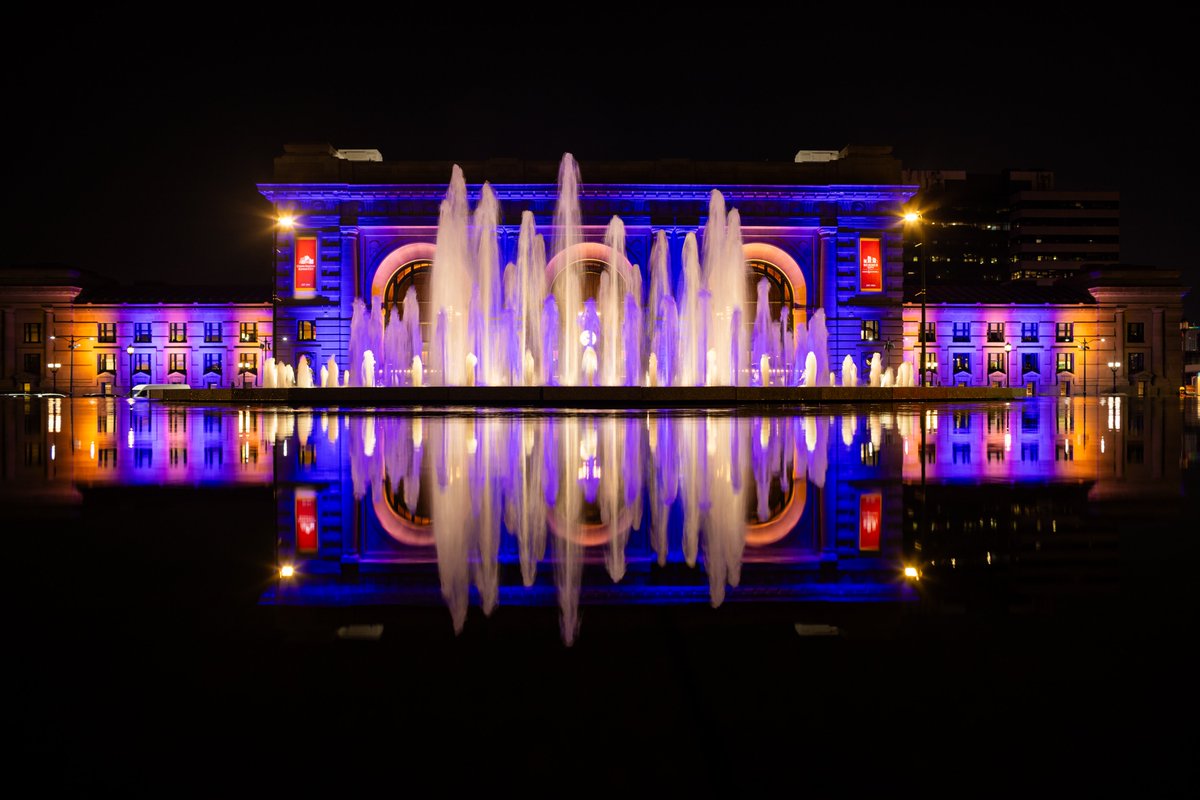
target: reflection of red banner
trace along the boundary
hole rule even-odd
[[[878,292],[883,290],[882,271],[881,244],[879,239],[862,238],[860,242],[859,260],[860,264],[860,291]]]
[[[316,494],[313,490],[297,489],[295,497],[296,543],[297,552],[304,553],[312,553],[318,550],[317,512],[317,501]]]
[[[880,547],[880,536],[882,496],[878,493],[860,495],[859,551],[878,551]]]
[[[295,255],[295,290],[300,291],[313,291],[316,287],[315,275],[317,262],[317,241],[315,237],[296,238]]]

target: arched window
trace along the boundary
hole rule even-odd
[[[382,301],[385,313],[385,323],[390,320],[390,316],[403,302],[410,286],[415,288],[418,305],[423,346],[422,360],[428,362],[428,348],[434,333],[434,321],[431,301],[430,284],[432,261],[427,259],[419,259],[404,264],[392,275],[385,286]]]
[[[624,296],[628,291],[624,278],[616,271],[612,270],[607,262],[598,259],[586,258],[574,262],[567,268],[577,271],[580,277],[581,293],[581,302],[590,299],[598,301],[601,276],[607,271],[618,281],[618,289],[622,304]],[[560,288],[560,283],[566,270],[562,270],[555,275],[554,283],[551,289],[552,293]]]
[[[791,284],[782,271],[775,265],[761,259],[748,259],[746,263],[747,292],[746,297],[746,319],[749,325],[756,319],[757,309],[758,283],[765,278],[768,282],[768,298],[771,321],[779,321],[781,308],[793,309],[794,296]]]

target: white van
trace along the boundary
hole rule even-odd
[[[149,392],[152,390],[163,390],[170,392],[186,390],[190,390],[190,385],[179,383],[170,384],[156,383],[149,384],[139,384],[134,386],[130,394],[130,399],[146,399],[150,397]]]

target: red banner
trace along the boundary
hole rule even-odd
[[[315,291],[316,287],[317,247],[317,239],[313,237],[298,237],[295,242],[295,279],[294,286],[297,291]]]
[[[317,502],[315,491],[307,489],[297,489],[295,494],[296,548],[298,553],[315,553],[318,548]]]
[[[880,547],[880,537],[882,497],[880,493],[860,495],[860,502],[859,547],[860,551],[878,551]]]
[[[860,242],[859,254],[860,268],[860,291],[867,292],[879,292],[883,290],[881,242],[878,238],[862,238]]]

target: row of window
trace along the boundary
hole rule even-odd
[[[1141,344],[1145,342],[1145,324],[1138,322],[1131,322],[1126,325],[1126,342],[1132,344]],[[1006,326],[1004,322],[987,323],[986,342],[991,343],[1004,343],[1006,339]],[[952,341],[963,343],[971,341],[971,322],[954,322],[952,329]],[[1059,343],[1069,343],[1074,341],[1074,323],[1055,323],[1055,341]],[[1021,323],[1021,343],[1036,343],[1040,341],[1039,323]],[[878,322],[873,320],[863,320],[862,339],[869,341],[878,340]],[[926,322],[924,330],[919,332],[918,341],[929,342],[936,342],[936,323]]]
[[[1007,373],[1009,354],[1002,352],[987,353],[987,373]],[[1021,374],[1040,372],[1040,353],[1021,353],[1019,355],[1021,366]],[[1056,372],[1075,372],[1075,354],[1071,352],[1055,353]],[[971,372],[972,353],[952,353],[951,356],[954,373]],[[1141,352],[1127,354],[1127,373],[1131,375],[1145,371],[1145,354]],[[937,370],[936,354],[926,354],[926,370]]]
[[[203,374],[222,374],[223,353],[203,353]],[[98,353],[96,361],[98,374],[109,373],[116,374],[117,366],[117,353]],[[168,373],[186,374],[188,370],[187,353],[168,353]],[[149,374],[151,370],[151,353],[135,353],[130,358],[132,372]],[[239,366],[240,371],[255,371],[257,367],[257,353],[238,354]]]
[[[97,343],[113,344],[117,342],[117,323],[97,323]],[[134,323],[133,343],[138,344],[147,344],[152,342],[152,323]],[[188,339],[187,322],[174,322],[169,324],[169,343],[186,343]],[[257,322],[244,322],[239,324],[239,343],[256,343],[258,339]],[[24,323],[24,344],[42,343],[42,323]],[[221,323],[204,323],[204,343],[221,343],[223,339]],[[315,321],[302,320],[298,325],[298,340],[303,341],[312,341],[316,339]]]

